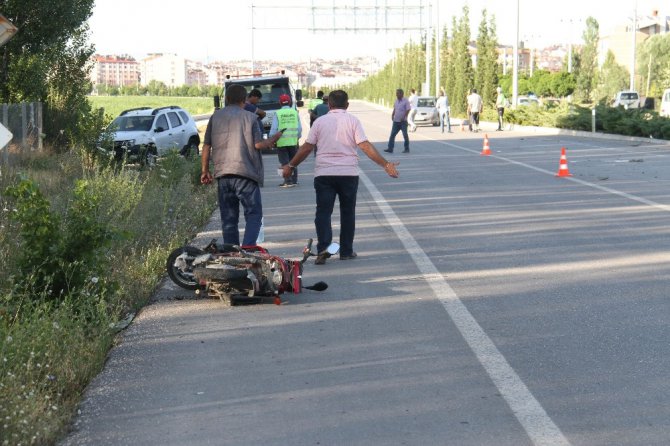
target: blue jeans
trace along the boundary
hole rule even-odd
[[[247,178],[229,175],[217,178],[218,184],[218,199],[222,224],[223,242],[229,244],[239,245],[239,207],[241,202],[243,207],[246,224],[243,242],[241,246],[250,246],[255,245],[260,231],[263,215],[260,189],[258,183]]]
[[[347,256],[353,254],[353,244],[355,229],[355,211],[359,176],[317,176],[314,180],[314,186],[316,194],[316,208],[315,225],[318,239],[317,246],[317,252],[323,252],[332,242],[332,229],[331,218],[336,196],[338,197],[340,206],[340,256]]]
[[[450,115],[448,111],[441,111],[440,114],[440,124],[441,132],[444,133],[444,128],[446,122],[448,132],[451,132],[450,117]]]
[[[391,133],[388,144],[388,150],[392,152],[394,148],[395,139],[397,134],[401,131],[404,139],[404,149],[409,151],[409,139],[407,130],[408,126],[407,121],[395,122],[394,120],[393,123]]]

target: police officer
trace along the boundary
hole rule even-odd
[[[285,165],[297,154],[299,139],[301,136],[302,129],[298,112],[291,104],[291,97],[287,94],[283,94],[278,98],[282,108],[275,113],[269,135],[271,137],[280,130],[285,129],[276,144],[278,152],[278,157],[280,165]],[[293,169],[292,175],[278,186],[285,188],[294,187],[298,184],[298,173],[297,169]]]

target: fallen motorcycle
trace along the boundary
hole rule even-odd
[[[318,282],[310,286],[303,286],[302,281],[303,264],[311,256],[318,255],[311,250],[313,240],[309,239],[307,245],[303,250],[301,260],[292,260],[272,255],[260,246],[245,247],[229,244],[220,244],[214,239],[203,249],[187,245],[176,249],[168,256],[166,268],[169,276],[174,283],[185,289],[206,292],[209,297],[218,298],[227,305],[259,303],[263,302],[264,298],[271,297],[276,305],[282,304],[280,295],[289,292],[297,294],[306,289],[323,292],[329,286],[324,282]],[[339,244],[333,243],[326,250],[331,256],[339,251]]]

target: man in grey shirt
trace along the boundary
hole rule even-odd
[[[242,246],[255,246],[259,234],[263,216],[260,189],[263,185],[264,173],[262,156],[260,150],[272,147],[282,135],[280,131],[271,138],[263,141],[256,115],[244,109],[247,92],[243,86],[235,84],[226,88],[226,106],[213,114],[208,123],[204,139],[201,164],[201,184],[210,184],[215,177],[218,185],[218,199],[221,217],[224,243],[239,245],[239,207],[242,203],[246,224]],[[210,173],[209,165],[210,157],[214,165],[214,174]]]

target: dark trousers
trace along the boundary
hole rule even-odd
[[[498,129],[501,130],[502,130],[503,126],[504,112],[504,107],[499,107],[497,108],[498,116]]]
[[[407,131],[408,125],[407,121],[397,122],[393,121],[392,129],[388,143],[388,150],[392,152],[394,148],[395,139],[398,133],[398,132],[402,131],[402,133],[404,140],[404,149],[409,151],[409,139]]]
[[[316,208],[315,225],[318,239],[317,252],[323,252],[332,242],[332,224],[331,219],[336,196],[339,200],[340,210],[340,256],[347,256],[353,254],[353,243],[355,231],[355,211],[359,176],[317,176],[314,180],[314,186],[316,194]]]
[[[246,178],[235,176],[224,176],[217,179],[218,189],[218,198],[221,218],[224,243],[239,245],[239,207],[242,203],[246,223],[242,246],[255,245],[260,231],[263,215],[260,189],[258,183]]]
[[[281,166],[288,164],[293,157],[294,157],[298,150],[298,146],[288,146],[284,147],[277,147],[278,159]],[[284,181],[287,183],[292,183],[297,184],[298,180],[298,171],[297,167],[292,170],[292,175]]]

